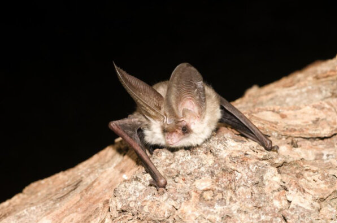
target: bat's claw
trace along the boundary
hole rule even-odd
[[[271,151],[273,151],[277,152],[279,149],[280,148],[276,145],[274,145],[271,149]]]
[[[265,148],[267,151],[278,152],[279,148],[277,145],[276,145],[272,146],[273,147],[266,149],[268,148]]]
[[[158,188],[158,189],[163,188],[165,188],[167,184],[167,182],[165,178],[161,178],[163,179],[159,179],[157,183],[155,180],[150,180],[149,184],[154,186]]]

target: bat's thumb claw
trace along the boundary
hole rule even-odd
[[[163,179],[159,179],[158,181],[150,180],[150,185],[156,186],[158,188],[165,188],[167,184],[167,182],[165,178],[161,178]]]
[[[275,145],[271,147],[270,150],[267,151],[272,151],[277,152],[279,149],[280,148],[276,145]]]

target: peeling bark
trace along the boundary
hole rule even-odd
[[[248,90],[243,97],[234,102],[235,106],[245,113],[259,129],[270,137],[274,144],[279,146],[278,152],[268,152],[256,143],[236,134],[234,130],[220,126],[210,139],[198,147],[187,149],[156,149],[151,159],[168,181],[166,189],[158,189],[148,184],[151,179],[142,166],[136,164],[136,155],[121,141],[117,142],[86,161],[73,168],[27,186],[22,192],[0,205],[0,222],[7,222],[337,222],[337,62],[337,58],[323,62],[317,62],[276,82],[260,88],[255,86]]]

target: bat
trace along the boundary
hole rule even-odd
[[[272,142],[262,134],[256,126],[229,102],[214,91],[210,86],[203,82],[203,78],[196,68],[187,63],[182,63],[175,68],[169,80],[161,82],[151,86],[133,76],[130,75],[114,64],[117,75],[120,82],[136,103],[137,107],[136,111],[127,118],[115,121],[109,122],[109,128],[113,131],[132,147],[153,179],[156,186],[163,189],[167,184],[166,180],[153,164],[147,154],[145,145],[152,145],[175,148],[178,147],[190,147],[199,145],[209,138],[219,122],[230,126],[246,137],[257,142],[267,150],[272,150]]]

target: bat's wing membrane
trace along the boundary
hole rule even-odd
[[[154,165],[146,153],[144,146],[139,137],[137,132],[141,128],[142,122],[135,118],[127,118],[117,121],[113,121],[109,123],[109,128],[113,131],[132,147],[136,153],[143,163],[145,167],[150,174],[154,180],[157,186],[161,188],[165,187],[167,183],[166,179],[164,178]]]
[[[220,103],[222,107],[222,116],[220,120],[220,122],[230,125],[232,127],[242,134],[251,139],[257,142],[261,145],[267,150],[271,150],[272,148],[272,143],[266,136],[262,134],[258,128],[247,118],[237,109],[230,103],[225,99],[223,97],[219,96],[220,100]]]

